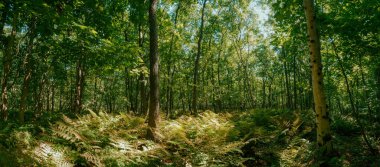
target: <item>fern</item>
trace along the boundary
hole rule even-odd
[[[40,145],[38,146],[31,152],[36,160],[42,164],[49,164],[53,166],[62,167],[72,167],[74,166],[68,159],[65,155],[64,153],[65,153],[64,149],[60,150],[56,149],[53,148],[50,143],[40,143]]]

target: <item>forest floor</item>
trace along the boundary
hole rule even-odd
[[[145,139],[146,127],[145,118],[122,113],[118,114],[96,113],[90,111],[87,115],[69,117],[64,115],[53,117],[49,116],[43,117],[33,123],[20,126],[15,123],[9,123],[5,125],[0,125],[0,166],[129,166],[278,166],[315,166],[322,163],[331,166],[380,166],[380,158],[369,154],[356,128],[347,121],[339,121],[333,126],[333,130],[339,132],[334,135],[334,141],[337,154],[328,161],[315,161],[315,134],[312,111],[295,112],[288,110],[254,110],[243,112],[236,112],[216,113],[209,111],[202,112],[196,117],[188,115],[184,115],[174,119],[161,118],[159,133],[161,142],[157,143]]]

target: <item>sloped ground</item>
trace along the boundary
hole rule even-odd
[[[313,118],[311,112],[300,112],[273,110],[257,110],[246,112],[220,113],[216,114],[210,111],[203,112],[196,117],[192,116],[182,116],[173,120],[166,120],[162,118],[160,131],[161,143],[155,143],[145,139],[146,125],[143,118],[121,113],[117,115],[89,112],[89,114],[72,119],[63,115],[60,120],[49,126],[36,124],[19,127],[13,124],[3,127],[0,133],[0,166],[308,166],[319,163],[313,160],[315,147],[313,143],[315,134],[313,128]],[[364,157],[365,153],[359,151],[348,147],[353,146],[350,139],[344,139],[340,136],[336,139],[339,144],[343,153],[329,163],[335,166],[350,166],[356,163],[364,162],[370,165],[376,165],[375,159],[362,159],[357,157]],[[357,162],[351,162],[354,156]],[[360,143],[360,138],[356,136],[357,139]]]

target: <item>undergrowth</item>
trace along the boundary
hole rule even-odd
[[[49,119],[21,126],[15,123],[9,123],[0,127],[0,166],[60,166],[64,167],[79,166],[83,167],[102,166],[245,166],[309,166],[320,163],[314,160],[315,140],[315,130],[312,111],[268,110],[256,110],[246,112],[214,113],[210,111],[203,112],[196,117],[185,115],[172,120],[161,119],[159,133],[162,142],[156,143],[145,139],[147,127],[144,118],[123,113],[117,114],[110,114],[102,112],[97,113],[90,111],[85,115],[75,117],[68,115],[63,115],[51,125]],[[332,127],[336,130],[341,130],[335,139],[340,145],[338,149],[343,150],[347,143],[341,143],[348,140],[339,135],[358,131],[356,127],[344,128],[350,125],[345,119],[335,119]],[[350,166],[349,158],[354,157],[347,153],[339,155],[328,162],[334,166]],[[354,159],[364,163],[364,159]],[[355,141],[360,142],[358,136]]]

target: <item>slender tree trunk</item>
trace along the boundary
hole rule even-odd
[[[17,31],[18,13],[14,13],[14,14],[11,33],[6,42],[5,41],[6,44],[3,55],[3,68],[2,87],[2,106],[1,108],[3,119],[5,122],[8,118],[8,81],[11,70],[13,53],[14,53],[15,41]]]
[[[63,99],[64,85],[62,85],[60,86],[59,99],[59,111],[62,112],[63,103],[62,105],[63,102]]]
[[[175,67],[174,65],[173,70],[171,74],[171,79],[169,85],[170,83],[169,102],[169,113],[171,113],[172,109],[173,111],[174,103],[174,92],[173,87],[175,83],[175,77],[176,65]]]
[[[41,80],[40,80],[38,88],[38,92],[36,96],[36,104],[35,109],[37,113],[37,114],[41,114],[42,113],[43,105],[43,97],[42,99],[43,91],[45,86],[46,78],[46,73],[42,74]]]
[[[131,98],[130,93],[131,95],[130,84],[131,80],[128,69],[129,68],[125,67],[125,90],[126,106],[127,112],[131,111],[132,106],[131,108],[131,106],[132,102],[130,96]]]
[[[192,101],[192,109],[191,109],[193,114],[197,114],[197,101],[198,95],[197,86],[198,74],[200,58],[202,50],[202,46],[203,32],[204,24],[205,8],[207,0],[203,0],[203,5],[201,13],[201,24],[199,30],[199,35],[197,47],[197,53],[195,61],[194,70],[193,80]]]
[[[2,48],[0,49],[4,49],[5,46],[4,45],[6,42],[4,31],[4,26],[5,28],[6,21],[8,14],[10,6],[10,4],[8,0],[6,0],[2,2],[6,2],[2,5],[4,5],[1,16],[0,25],[0,39],[2,43],[1,46]]]
[[[142,72],[140,72],[140,74],[138,78],[138,88],[140,88],[135,90],[139,90],[136,94],[136,99],[138,96],[139,93],[140,97],[140,103],[138,104],[137,98],[136,100],[136,112],[138,112],[142,115],[146,115],[146,114],[148,110],[149,95],[147,92],[147,81],[144,73]],[[138,27],[138,45],[142,50],[145,39],[145,33],[141,24],[139,24]],[[145,67],[145,63],[144,54],[140,54],[140,58],[142,59],[144,63],[140,66],[140,68],[144,68]],[[139,108],[141,110],[138,110],[138,106]]]
[[[271,80],[268,84],[268,107],[272,108],[273,106],[273,104],[272,93],[273,95],[272,90],[272,82]]]
[[[46,111],[49,112],[50,110],[50,92],[49,81],[47,84],[46,91],[46,95],[44,96],[46,99]]]
[[[376,92],[378,104],[377,108],[378,107],[377,111],[378,110],[377,112],[380,113],[380,62],[377,68],[376,69],[376,73],[375,71],[376,75],[375,74],[376,84],[377,90]]]
[[[297,98],[298,100],[297,91],[297,73],[296,69],[297,71],[296,66],[297,68],[296,63],[296,55],[294,55],[293,58],[293,80],[294,78],[293,82],[293,86],[294,98],[293,108],[295,109],[299,108],[297,107],[298,103]]]
[[[327,110],[324,90],[323,87],[323,81],[322,66],[320,50],[320,43],[318,31],[316,21],[316,15],[314,7],[314,0],[304,0],[304,6],[305,14],[307,22],[308,40],[310,55],[311,68],[312,78],[312,84],[314,100],[316,116],[317,132],[317,142],[322,152],[322,155],[327,155],[332,152],[333,147],[332,146],[332,137],[330,129],[330,124],[329,113]]]
[[[150,0],[149,17],[150,42],[150,78],[149,76],[150,82],[150,99],[149,112],[148,125],[149,127],[147,131],[147,138],[153,140],[158,140],[158,137],[156,133],[159,120],[159,66],[158,43],[158,35],[156,13],[158,0]]]
[[[32,73],[32,69],[33,61],[32,63],[33,58],[32,57],[32,53],[34,45],[35,33],[36,24],[36,20],[33,20],[29,26],[30,28],[30,35],[28,43],[27,51],[25,55],[24,65],[25,69],[25,73],[23,81],[23,86],[22,86],[20,102],[19,113],[19,121],[22,123],[24,123],[24,113],[26,108],[26,104],[29,93],[29,86],[31,79]]]
[[[85,59],[83,55],[81,55],[79,59],[78,57],[76,71],[76,81],[75,94],[74,111],[76,113],[78,113],[82,111],[83,105],[82,103],[84,91],[85,74],[84,63]]]
[[[222,108],[222,103],[221,98],[222,94],[221,85],[222,87],[221,80],[221,58],[223,51],[224,38],[224,34],[222,31],[221,38],[221,42],[218,54],[217,61],[218,61],[217,64],[217,74],[218,90],[218,94],[217,103],[219,111],[220,112],[221,112],[223,107]]]
[[[262,89],[263,93],[262,91],[262,101],[263,99],[262,104],[262,108],[266,108],[266,92],[265,88],[266,90],[266,85],[265,80],[266,79],[262,78],[262,87],[263,85]]]
[[[52,84],[51,87],[52,85],[51,92],[52,92],[51,95],[51,111],[54,112],[55,110],[55,85],[53,82]]]
[[[367,88],[367,83],[364,75],[362,63],[362,58],[360,55],[359,62],[359,67],[361,80],[363,85],[362,86],[363,90],[364,88],[364,100],[363,98],[364,104],[365,102],[369,113],[370,118],[368,119],[373,120],[373,111],[371,105],[371,104],[368,99],[369,95],[369,92]]]
[[[285,80],[286,96],[287,97],[286,100],[286,106],[289,110],[291,107],[291,99],[289,81],[288,67],[287,63],[286,54],[285,46],[283,46],[283,50],[282,51],[284,58],[284,64]]]
[[[93,97],[92,101],[93,105],[93,109],[95,112],[98,111],[97,108],[98,105],[97,100],[98,88],[97,81],[97,77],[95,74],[94,79],[94,84]]]
[[[360,118],[358,111],[355,105],[353,94],[351,90],[351,87],[346,73],[344,68],[343,63],[339,56],[337,52],[337,49],[334,42],[332,42],[332,43],[334,50],[334,54],[338,61],[340,68],[341,71],[343,75],[346,87],[347,93],[348,93],[351,106],[352,113],[354,114],[354,117],[361,130],[361,133],[364,140],[372,154],[376,154],[376,152],[369,141],[367,136],[366,133],[364,126],[361,121]]]
[[[172,72],[172,58],[173,54],[172,52],[174,43],[175,43],[174,37],[174,33],[172,33],[171,36],[171,40],[169,50],[169,54],[167,66],[167,74],[168,78],[166,92],[166,103],[167,117],[169,117],[171,112],[172,106],[171,108],[171,103],[173,88],[173,84],[172,86],[173,81],[171,80],[173,80],[174,70]],[[175,12],[174,25],[174,29],[178,28],[177,27],[177,23],[178,19],[179,11],[181,7],[181,1],[179,1]]]
[[[140,114],[145,116],[147,114],[148,108],[148,102],[149,100],[147,92],[147,86],[145,77],[143,73],[140,73],[139,79],[140,85],[140,100],[141,98],[140,105]]]

